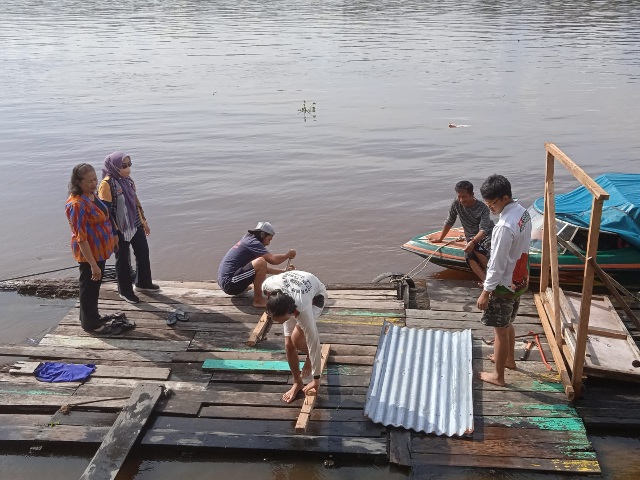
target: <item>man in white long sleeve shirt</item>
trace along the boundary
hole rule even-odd
[[[517,315],[521,295],[528,289],[529,271],[529,248],[531,237],[531,219],[526,209],[513,200],[510,182],[502,175],[492,175],[482,184],[481,191],[483,199],[493,214],[499,214],[499,220],[492,232],[492,248],[482,292],[477,301],[478,308],[484,311],[481,321],[485,325],[495,327],[494,355],[489,357],[495,364],[495,372],[480,372],[480,378],[484,381],[500,386],[505,386],[504,372],[506,368],[515,369],[515,331],[512,323]]]
[[[318,391],[321,374],[321,350],[316,321],[322,312],[327,295],[326,288],[312,273],[296,270],[292,270],[266,279],[262,285],[263,294],[267,297],[267,311],[273,322],[283,324],[286,356],[293,376],[293,386],[283,395],[282,399],[288,403],[293,401],[301,389],[306,393],[312,390]],[[307,356],[301,373],[300,369],[298,352],[305,352]],[[310,372],[313,376],[313,380],[305,386],[303,380]]]

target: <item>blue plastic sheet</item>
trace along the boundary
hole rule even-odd
[[[601,225],[601,231],[616,233],[628,243],[640,249],[640,174],[609,173],[599,176],[595,180],[611,197],[604,202]],[[578,226],[588,228],[590,224],[590,219],[593,196],[585,187],[581,186],[575,190],[555,197],[557,218]],[[534,203],[534,208],[541,213],[544,211],[544,198],[540,197]]]

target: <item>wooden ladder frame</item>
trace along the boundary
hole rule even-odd
[[[543,234],[540,279],[540,291],[535,300],[559,372],[569,399],[580,398],[582,391],[582,380],[588,330],[596,261],[603,205],[604,201],[608,199],[610,195],[554,144],[545,142],[546,157]],[[563,345],[558,262],[557,233],[555,215],[554,171],[556,159],[591,193],[593,198],[582,286],[582,295],[576,337],[576,346],[569,372],[566,368],[562,354]],[[551,280],[551,299],[546,295]]]

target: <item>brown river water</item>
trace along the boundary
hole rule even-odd
[[[407,239],[443,223],[456,181],[468,179],[478,187],[489,174],[502,173],[512,181],[514,194],[526,206],[543,193],[544,141],[556,143],[592,176],[607,172],[638,173],[640,109],[640,1],[557,1],[279,0],[173,0],[1,0],[0,7],[0,247],[0,279],[72,266],[64,207],[71,168],[82,161],[99,168],[105,156],[116,149],[128,152],[133,160],[132,174],[153,233],[149,238],[154,278],[169,280],[214,280],[221,257],[258,220],[272,221],[277,231],[271,251],[297,250],[296,266],[315,273],[326,282],[365,282],[385,271],[409,271],[421,259],[398,248]],[[406,474],[385,468],[339,463],[331,470],[314,460],[206,456],[164,457],[142,454],[128,462],[125,479],[211,478],[220,474],[273,479],[404,478]],[[70,302],[24,298],[0,292],[1,343],[29,342],[42,336],[67,312]],[[27,448],[0,454],[0,479],[78,478],[92,453],[30,452]],[[591,436],[605,471],[603,479],[640,479],[640,440],[602,433]],[[440,469],[414,472],[414,478],[539,478],[534,474]],[[556,191],[568,191],[578,185],[565,171],[558,171]],[[423,274],[431,278],[439,269],[431,266]],[[316,112],[299,112],[314,103]]]

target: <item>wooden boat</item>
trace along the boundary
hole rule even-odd
[[[598,247],[597,262],[602,269],[627,288],[640,288],[640,207],[640,175],[620,174],[606,174],[595,179],[610,195],[610,199],[605,201]],[[583,186],[567,194],[556,196],[556,223],[558,236],[574,245],[580,253],[585,254],[590,214],[590,195],[587,202]],[[428,237],[442,230],[435,230],[416,236],[401,247],[424,258],[431,257],[431,263],[451,269],[470,271],[464,259],[464,240],[457,240],[463,233],[462,228],[452,228],[442,244],[428,241]],[[541,197],[528,209],[532,219],[533,232],[530,250],[530,266],[532,279],[539,277],[540,268],[543,215],[544,204]],[[584,267],[583,262],[558,243],[558,253],[560,280],[565,284],[581,283]]]

